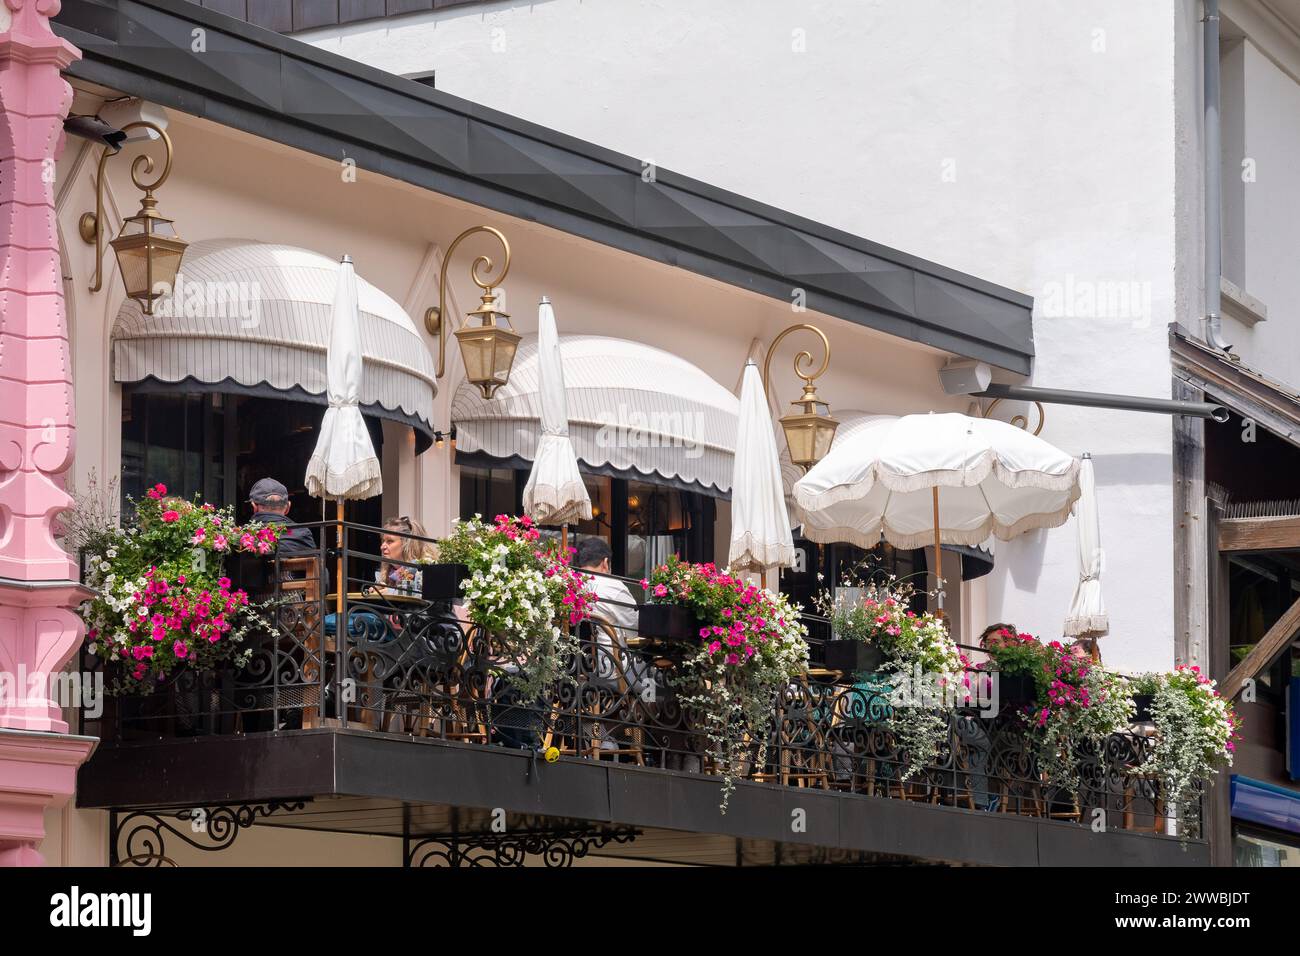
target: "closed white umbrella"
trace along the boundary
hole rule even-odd
[[[879,417],[860,422],[852,435],[840,442],[794,486],[793,497],[806,538],[821,542],[846,541],[868,549],[883,539],[905,550],[934,544],[937,556],[942,543],[978,546],[992,534],[1005,540],[1032,529],[1058,526],[1068,519],[1070,508],[1079,495],[1078,460],[1024,430],[1003,422],[952,413]]]
[[[792,565],[794,557],[794,548],[770,410],[760,372],[752,360],[745,365],[742,381],[732,487],[729,564],[732,568],[765,573],[767,568]]]
[[[1094,471],[1091,455],[1085,453],[1082,457],[1079,479],[1080,496],[1075,508],[1079,558],[1079,580],[1075,590],[1069,614],[1064,624],[1064,635],[1071,637],[1102,636],[1108,632],[1108,619],[1101,591],[1101,575],[1104,568],[1104,553],[1101,547],[1099,511],[1097,506]]]
[[[340,500],[366,499],[382,493],[381,468],[359,406],[363,364],[361,347],[355,271],[350,256],[344,256],[339,267],[327,361],[328,383],[328,402],[316,446],[307,466],[306,487],[311,496]]]
[[[540,524],[565,526],[579,520],[589,520],[592,516],[589,494],[579,470],[575,451],[570,440],[562,357],[553,309],[548,299],[544,296],[539,304],[538,323],[538,370],[540,403],[539,436],[532,467],[523,495],[524,511]]]
[[[316,447],[308,463],[306,477],[307,492],[315,497],[336,499],[337,505],[339,551],[336,582],[337,601],[336,620],[342,621],[344,593],[347,589],[342,557],[344,501],[370,498],[382,492],[381,468],[359,406],[363,369],[355,271],[350,256],[345,255],[340,264],[331,321],[331,332],[327,355],[328,401]]]

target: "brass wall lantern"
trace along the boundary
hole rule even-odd
[[[807,372],[813,361],[812,354],[805,349],[796,354],[794,361],[794,369],[797,376],[803,380],[803,395],[792,403],[798,410],[787,413],[780,420],[792,462],[806,472],[829,452],[839,422],[830,415],[829,405],[818,398],[813,382],[827,370],[831,354],[829,342],[826,335],[817,327],[804,323],[788,327],[775,338],[768,350],[763,370],[764,389],[769,387],[771,362],[781,341],[792,332],[806,330],[818,335],[825,351],[823,361],[815,371]]]
[[[453,253],[463,239],[478,232],[490,233],[500,241],[504,250],[504,259],[500,273],[493,284],[479,277],[480,266],[490,273],[493,269],[493,261],[488,257],[480,254],[474,261],[471,271],[472,280],[483,292],[479,307],[466,314],[468,320],[479,319],[480,325],[464,324],[453,332],[458,341],[468,380],[479,388],[484,398],[490,400],[497,389],[508,383],[510,372],[521,336],[509,324],[509,315],[497,308],[497,293],[495,289],[506,277],[510,264],[510,247],[504,235],[495,228],[479,225],[464,231],[449,246],[443,258],[439,282],[439,306],[426,310],[425,321],[427,330],[438,338],[438,355],[436,377],[441,378],[445,371],[446,325],[443,320],[446,313],[447,272]],[[505,320],[504,328],[496,323],[498,319]]]
[[[136,129],[148,129],[156,133],[164,145],[165,157],[163,171],[153,183],[141,181],[154,171],[154,159],[146,154],[138,155],[131,165],[131,180],[144,194],[139,212],[125,220],[119,236],[110,242],[116,255],[127,296],[139,302],[145,315],[151,315],[154,300],[168,293],[172,288],[188,243],[180,238],[171,221],[159,215],[154,191],[168,178],[171,170],[173,150],[170,138],[164,129],[151,121],[141,120],[125,124],[121,129],[123,133]],[[106,147],[99,160],[96,182],[96,209],[83,214],[79,222],[79,233],[84,241],[96,246],[95,271],[90,290],[97,293],[102,287],[102,252],[104,225],[103,202],[105,163],[119,151]]]

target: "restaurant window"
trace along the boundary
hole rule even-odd
[[[919,614],[926,610],[926,592],[933,584],[928,578],[924,549],[902,550],[884,542],[870,550],[845,543],[819,545],[798,537],[795,542],[797,554],[795,568],[783,572],[781,591],[805,607],[812,607],[818,594],[848,580],[880,584],[892,578],[912,584],[915,590],[910,607]]]
[[[139,500],[148,488],[162,482],[171,493],[188,499],[197,495],[208,501],[221,504],[232,503],[225,496],[230,460],[227,445],[228,419],[223,395],[191,393],[142,393],[126,388],[122,402],[121,489],[124,509],[128,498]]]
[[[1234,862],[1237,867],[1300,867],[1300,836],[1272,831],[1236,826],[1234,830]]]
[[[571,546],[586,537],[599,537],[609,544],[612,552],[611,567],[613,573],[638,578],[674,553],[690,561],[713,561],[713,540],[716,506],[713,497],[643,480],[634,480],[584,473],[584,480],[593,505],[592,518],[571,527]],[[522,514],[522,493],[528,478],[528,470],[461,466],[461,519],[468,519],[477,513],[489,519],[497,514]]]
[[[318,404],[278,398],[217,393],[154,392],[126,386],[122,398],[121,502],[125,513],[128,498],[140,499],[148,488],[162,482],[170,493],[189,499],[197,496],[216,505],[236,505],[237,520],[244,521],[252,514],[246,498],[253,483],[263,477],[276,477],[290,490],[291,517],[304,522],[321,520],[322,502],[307,495],[305,487],[306,465],[313,451],[324,409]],[[348,520],[375,526],[382,522],[380,497],[348,504]],[[382,429],[377,419],[367,415],[366,420],[377,454],[382,454]]]

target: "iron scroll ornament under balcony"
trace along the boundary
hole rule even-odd
[[[458,830],[421,837],[408,842],[403,864],[409,868],[441,867],[472,868],[522,867],[532,859],[540,859],[547,868],[564,868],[585,857],[594,849],[600,849],[610,844],[629,844],[643,833],[640,829],[627,826],[604,826],[561,821],[549,825],[528,820],[524,826],[497,833],[490,830],[463,831]]]
[[[129,866],[146,867],[176,866],[175,861],[166,855],[166,842],[168,835],[197,850],[208,852],[219,852],[233,845],[240,832],[254,825],[258,820],[278,812],[292,812],[304,809],[308,800],[274,801],[265,803],[176,809],[145,809],[122,813],[115,811],[110,814],[109,851],[109,867]],[[171,823],[168,818],[182,822],[180,827]],[[182,828],[188,823],[188,833]]]
[[[131,179],[135,186],[144,192],[139,213],[124,220],[121,232],[110,243],[115,252],[127,296],[139,302],[145,315],[152,315],[154,300],[171,291],[188,243],[179,237],[172,221],[158,214],[154,191],[166,181],[172,169],[173,151],[171,139],[162,127],[150,120],[138,120],[124,125],[119,132],[125,133],[134,129],[147,129],[155,133],[163,143],[165,154],[164,166],[157,179],[150,183],[141,180],[153,172],[155,163],[151,156],[142,153],[131,163]],[[95,271],[89,291],[99,292],[103,284],[102,255],[104,224],[103,196],[105,185],[105,164],[120,150],[107,145],[99,158],[96,180],[96,207],[94,212],[84,213],[79,222],[79,234],[84,241],[95,245]]]
[[[484,398],[490,400],[497,389],[507,383],[521,336],[510,326],[508,314],[497,308],[497,288],[507,275],[510,265],[510,246],[504,235],[493,227],[480,225],[464,230],[449,246],[443,258],[439,281],[439,305],[425,311],[426,329],[438,338],[437,378],[441,379],[445,372],[446,333],[449,327],[446,318],[447,271],[456,248],[467,237],[480,232],[490,233],[502,243],[504,258],[500,273],[493,283],[480,278],[479,269],[484,266],[489,273],[493,270],[493,260],[483,254],[476,257],[471,268],[471,278],[483,292],[479,307],[466,314],[467,319],[479,318],[481,325],[464,324],[454,332],[460,347],[468,381],[479,388]],[[505,328],[497,324],[498,319],[505,319]]]
[[[792,462],[806,472],[826,455],[830,449],[839,423],[831,416],[828,403],[819,399],[813,382],[827,370],[831,355],[829,340],[823,331],[810,324],[803,323],[789,326],[776,336],[768,350],[764,364],[762,378],[765,390],[770,388],[770,364],[780,342],[793,332],[804,330],[812,332],[820,338],[824,349],[824,358],[816,371],[807,371],[813,360],[812,354],[805,349],[797,353],[794,360],[794,369],[797,376],[803,380],[803,393],[799,399],[791,403],[801,410],[790,412],[780,418]],[[824,413],[818,411],[819,406],[825,409]]]

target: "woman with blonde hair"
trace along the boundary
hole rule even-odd
[[[437,553],[436,543],[425,539],[429,537],[420,522],[407,516],[392,517],[384,522],[380,543],[380,553],[384,560],[376,573],[376,586],[385,590],[413,593],[421,593],[422,582],[420,570],[407,565],[435,561]],[[392,562],[406,562],[399,565]]]

